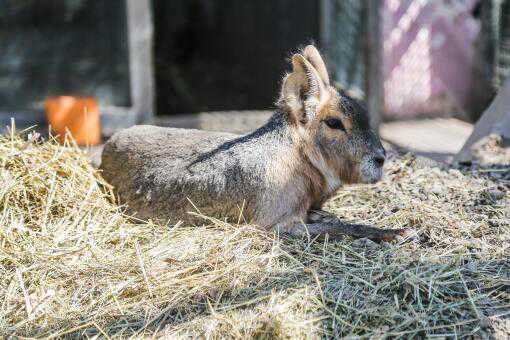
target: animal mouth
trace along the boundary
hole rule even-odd
[[[383,172],[383,168],[380,164],[376,164],[376,163],[368,160],[361,161],[360,172],[360,182],[366,184],[373,184],[378,182],[382,178]]]

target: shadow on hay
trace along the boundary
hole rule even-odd
[[[205,335],[204,327],[188,324],[196,317],[212,317],[209,306],[211,302],[217,309],[216,313],[226,317],[220,309],[250,300],[259,301],[276,293],[287,294],[292,291],[306,287],[317,289],[317,300],[321,306],[316,317],[324,317],[317,327],[328,336],[336,337],[355,336],[375,336],[385,334],[397,337],[423,337],[440,334],[453,336],[474,335],[484,337],[497,337],[497,327],[510,317],[510,263],[505,258],[483,259],[452,259],[440,262],[420,261],[401,259],[393,249],[378,249],[356,248],[344,243],[328,245],[327,255],[323,252],[324,248],[313,244],[305,245],[308,256],[303,256],[304,249],[297,248],[292,240],[283,244],[284,250],[302,259],[303,266],[298,270],[283,271],[263,282],[248,284],[233,290],[225,290],[220,298],[208,292],[201,296],[196,296],[195,305],[202,307],[191,310],[184,305],[176,306],[162,304],[157,312],[149,317],[143,314],[130,316],[115,314],[97,327],[91,324],[64,336],[69,338],[100,335],[123,337],[157,333],[164,330],[187,329],[194,335]],[[247,334],[270,337],[281,337],[281,319],[277,315],[269,314],[257,320],[256,329],[245,329]],[[85,314],[82,320],[69,320],[61,325],[61,329],[87,323]],[[51,329],[40,329],[29,332],[34,335],[51,333]],[[238,310],[249,310],[258,304],[254,303],[238,308]],[[218,327],[230,328],[219,319]],[[227,336],[223,332],[217,336]]]

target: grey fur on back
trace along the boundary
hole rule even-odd
[[[255,218],[258,224],[272,224],[257,217],[265,216],[263,211],[255,211],[260,207],[259,200],[274,196],[269,193],[272,184],[267,182],[267,167],[277,157],[283,153],[292,152],[292,141],[280,115],[276,113],[265,126],[248,135],[240,136],[232,134],[186,129],[166,128],[151,126],[135,126],[117,133],[106,143],[103,153],[101,166],[105,179],[114,186],[123,203],[128,203],[129,212],[144,220],[150,218],[166,222],[174,223],[180,220],[188,221],[192,220],[188,212],[198,210],[207,216],[238,218],[243,210],[243,217],[249,221]]]

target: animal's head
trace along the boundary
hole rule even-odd
[[[293,55],[292,60],[293,70],[284,79],[279,102],[288,123],[297,137],[302,143],[302,149],[313,165],[321,171],[330,187],[338,187],[340,181],[344,183],[373,183],[381,179],[383,166],[385,159],[385,151],[378,137],[370,127],[368,112],[359,102],[331,86],[327,70],[324,61],[315,47],[309,44],[301,53]]]

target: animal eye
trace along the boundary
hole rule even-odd
[[[324,121],[327,126],[332,129],[334,129],[345,130],[344,126],[341,121],[340,119],[331,118]]]

